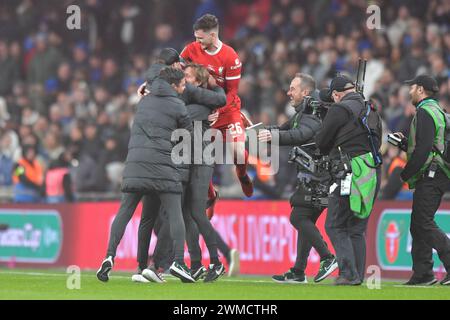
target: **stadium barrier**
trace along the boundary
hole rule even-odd
[[[0,223],[10,224],[9,230],[0,233],[0,264],[10,268],[19,267],[42,268],[64,267],[76,265],[83,269],[97,269],[104,257],[108,240],[110,226],[119,206],[119,202],[102,202],[50,205],[26,205],[12,204],[0,205]],[[242,274],[267,275],[286,272],[295,262],[296,247],[296,232],[289,223],[290,205],[285,201],[242,201],[222,200],[217,205],[213,223],[230,247],[238,249],[240,253]],[[383,278],[404,279],[411,275],[411,238],[409,230],[411,202],[400,202],[378,201],[370,218],[367,235],[367,266],[376,265],[380,267]],[[137,212],[130,222],[117,252],[115,263],[115,270],[132,270],[136,269],[137,232],[142,207],[138,207]],[[435,220],[446,233],[450,236],[450,202],[443,202]],[[314,249],[310,253],[307,274],[313,275],[318,271],[320,260]],[[324,229],[325,213],[318,221],[318,225],[331,249],[332,247]],[[445,272],[439,260],[434,252],[436,272]],[[203,258],[208,262],[208,253],[206,247],[202,241]],[[152,237],[150,252],[154,249],[157,237]]]

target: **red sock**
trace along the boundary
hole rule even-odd
[[[238,177],[242,177],[246,175],[247,174],[247,170],[248,158],[249,155],[247,150],[244,150],[244,157],[245,163],[243,164],[234,164],[236,165],[236,170]],[[238,157],[235,157],[235,163],[237,162],[236,159]]]
[[[208,198],[211,199],[215,197],[215,192],[212,180],[210,180],[208,192]]]

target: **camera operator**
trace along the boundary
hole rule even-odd
[[[367,106],[362,95],[356,91],[356,86],[350,78],[339,74],[332,81],[325,98],[329,102],[333,101],[323,122],[323,128],[316,137],[317,146],[323,155],[329,155],[332,166],[332,174],[335,182],[330,191],[326,228],[328,234],[335,249],[340,272],[339,276],[336,280],[335,285],[359,285],[363,282],[365,271],[365,260],[366,252],[365,235],[368,219],[374,202],[377,186],[377,172],[367,131],[361,124],[361,115],[366,114]]]
[[[318,282],[324,279],[337,268],[337,263],[335,258],[330,252],[318,229],[315,224],[321,213],[323,212],[324,206],[317,206],[311,201],[315,192],[304,183],[299,182],[296,191],[290,200],[292,209],[290,219],[291,224],[298,230],[297,253],[297,257],[294,267],[282,275],[275,275],[271,278],[276,282],[285,283],[306,283],[305,270],[310,250],[313,246],[321,257],[321,267],[314,280]],[[271,141],[274,135],[278,135],[279,146],[299,146],[304,144],[313,142],[313,138],[321,127],[321,121],[318,116],[307,112],[308,107],[309,97],[316,87],[315,81],[310,75],[300,73],[295,76],[291,83],[287,94],[290,98],[291,105],[295,108],[296,113],[293,117],[281,126],[271,126],[259,132],[258,137],[261,142],[267,142]],[[305,176],[311,176],[309,172],[304,169]]]

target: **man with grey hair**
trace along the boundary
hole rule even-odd
[[[290,218],[291,223],[298,232],[297,249],[297,257],[293,268],[282,275],[275,275],[271,278],[277,283],[293,283],[297,284],[306,283],[305,271],[310,250],[313,246],[321,257],[321,268],[313,281],[317,282],[321,281],[331,274],[337,267],[336,259],[329,250],[318,229],[315,224],[325,207],[312,200],[317,196],[314,189],[306,180],[311,181],[312,176],[310,172],[299,169],[303,180],[299,181],[295,192],[290,199],[292,210]],[[287,94],[290,98],[290,103],[296,112],[294,116],[281,126],[271,126],[259,132],[258,137],[261,142],[269,142],[277,134],[280,146],[298,146],[313,142],[313,138],[321,128],[321,121],[318,115],[312,114],[308,111],[306,97],[312,95],[316,88],[316,84],[314,78],[308,74],[298,73],[291,82],[289,90]]]

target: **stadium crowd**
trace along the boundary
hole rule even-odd
[[[16,182],[18,173],[15,166],[24,156],[36,162],[39,167],[29,179],[40,193],[33,201],[44,201],[46,192],[49,201],[71,201],[81,194],[92,192],[115,192],[119,195],[121,176],[137,97],[136,93],[154,56],[163,48],[172,47],[181,51],[186,43],[193,40],[192,22],[206,12],[215,14],[221,22],[221,37],[236,50],[243,64],[243,74],[239,89],[243,109],[255,123],[261,121],[266,124],[284,123],[295,110],[288,107],[287,89],[290,81],[297,72],[310,73],[323,88],[337,72],[355,75],[359,56],[368,60],[365,95],[376,101],[385,124],[386,131],[407,133],[415,110],[409,99],[408,88],[402,81],[426,72],[438,79],[440,104],[445,107],[450,106],[450,3],[444,0],[416,1],[380,1],[381,15],[381,29],[367,29],[367,2],[362,0],[339,1],[267,0],[196,1],[192,0],[150,1],[85,0],[76,2],[81,8],[81,30],[69,30],[66,26],[66,9],[73,1],[4,0],[0,4],[0,190],[7,190]],[[280,173],[272,177],[258,176],[256,168],[253,175],[256,190],[254,198],[286,199],[295,185],[295,167],[287,163],[288,149],[280,148]],[[380,196],[386,199],[395,198],[402,187],[397,168],[404,166],[404,160],[394,147],[384,146],[383,190]],[[233,174],[227,174],[231,166],[216,166],[215,181],[220,187],[222,197],[241,197],[240,185]],[[63,187],[65,197],[50,197]],[[410,193],[404,189],[400,194],[410,198]]]

